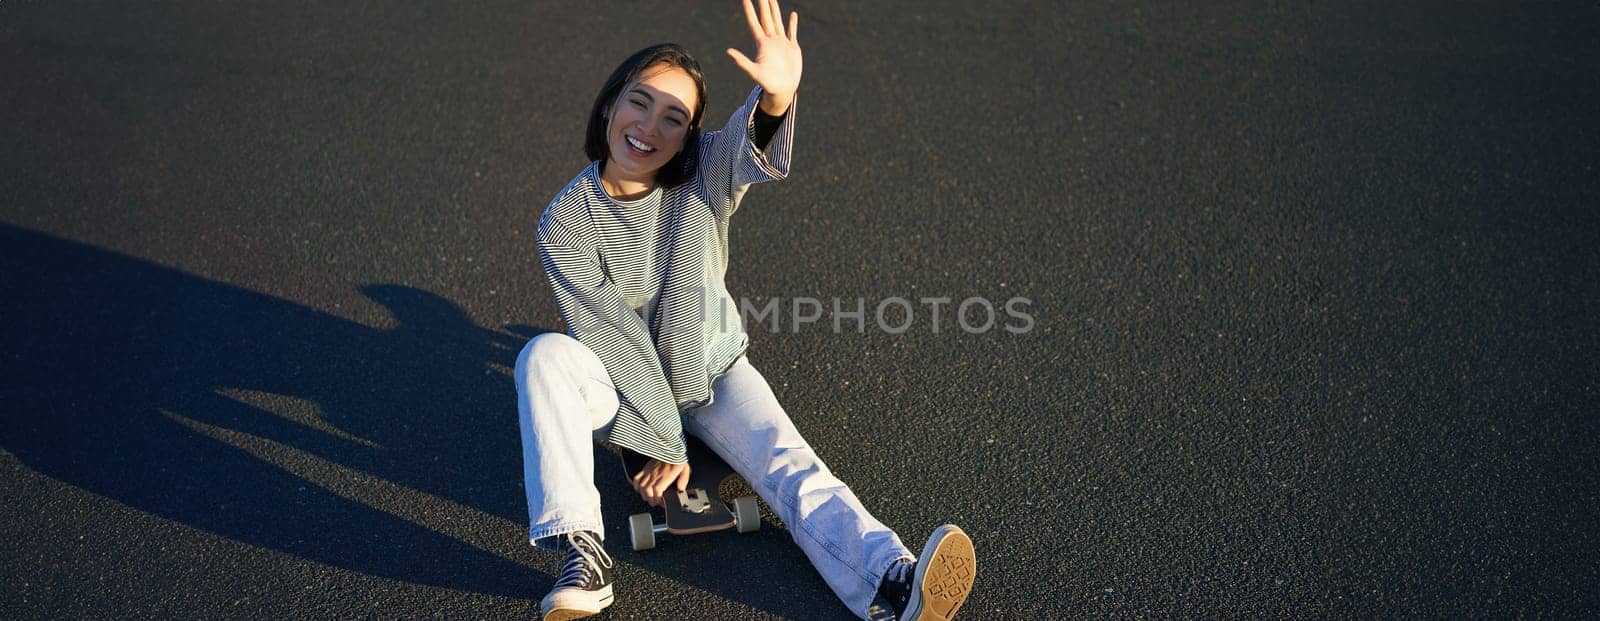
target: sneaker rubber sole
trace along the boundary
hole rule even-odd
[[[976,554],[970,537],[957,526],[947,524],[936,529],[926,544],[920,557],[913,583],[913,591],[902,618],[918,621],[947,621],[952,619],[971,591],[976,575]]]
[[[608,585],[594,592],[573,589],[563,592],[550,594],[542,603],[541,621],[568,621],[592,616],[600,613],[613,602],[612,587]]]

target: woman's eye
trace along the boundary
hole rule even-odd
[[[666,121],[674,127],[680,127],[684,124],[680,119],[674,118],[668,118]]]
[[[640,109],[644,109],[645,105],[642,101],[638,100],[630,100],[630,104],[631,103]]]

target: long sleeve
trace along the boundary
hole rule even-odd
[[[709,133],[704,139],[699,164],[699,174],[702,192],[720,219],[726,221],[737,209],[749,184],[788,177],[796,104],[792,103],[783,116],[781,123],[765,148],[760,148],[752,141],[750,132],[762,89],[755,87],[742,106],[732,114],[723,129]]]
[[[538,245],[541,262],[549,279],[560,314],[572,336],[591,349],[604,364],[620,395],[621,405],[608,440],[652,458],[671,463],[685,463],[687,459],[677,405],[647,327],[626,302],[618,288],[607,279],[594,244],[572,233],[566,226],[546,212],[539,225]]]
[[[751,141],[759,151],[766,149],[773,137],[777,132],[787,114],[776,116],[768,115],[757,107],[751,129],[752,134]]]

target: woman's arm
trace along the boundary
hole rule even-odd
[[[757,58],[753,61],[737,50],[727,50],[735,62],[758,85],[740,108],[733,113],[722,130],[708,134],[702,148],[698,173],[702,192],[716,210],[718,217],[725,220],[736,210],[748,185],[758,182],[785,178],[788,173],[796,91],[801,76],[802,60],[797,37],[798,14],[791,13],[789,27],[785,29],[779,17],[781,13],[775,0],[762,0],[759,13],[748,0],[744,6],[748,24],[757,45]],[[753,128],[760,121],[763,127]]]
[[[541,262],[549,279],[560,314],[572,336],[590,348],[604,364],[620,395],[621,408],[613,424],[612,440],[643,455],[667,463],[685,463],[687,459],[677,405],[651,337],[642,320],[626,302],[618,288],[606,278],[593,245],[575,234],[547,212],[539,225],[538,246]]]

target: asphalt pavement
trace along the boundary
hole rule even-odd
[[[751,331],[750,357],[827,465],[914,548],[945,521],[965,527],[979,551],[979,578],[962,618],[1179,617],[1593,617],[1600,612],[1600,364],[1600,214],[1600,7],[1592,2],[1137,2],[1078,3],[795,2],[805,58],[790,179],[753,188],[733,221],[729,290],[771,316]],[[711,124],[725,120],[751,86],[722,51],[749,43],[736,2],[215,3],[0,2],[0,525],[0,618],[525,618],[535,616],[558,559],[527,546],[512,365],[528,337],[563,328],[534,255],[535,222],[548,199],[583,167],[582,129],[599,83],[630,52],[660,40],[684,43],[706,68]],[[649,553],[626,549],[626,515],[639,509],[610,453],[598,452],[597,478],[619,571],[617,602],[603,618],[850,618],[770,512],[762,532],[670,539]]]

